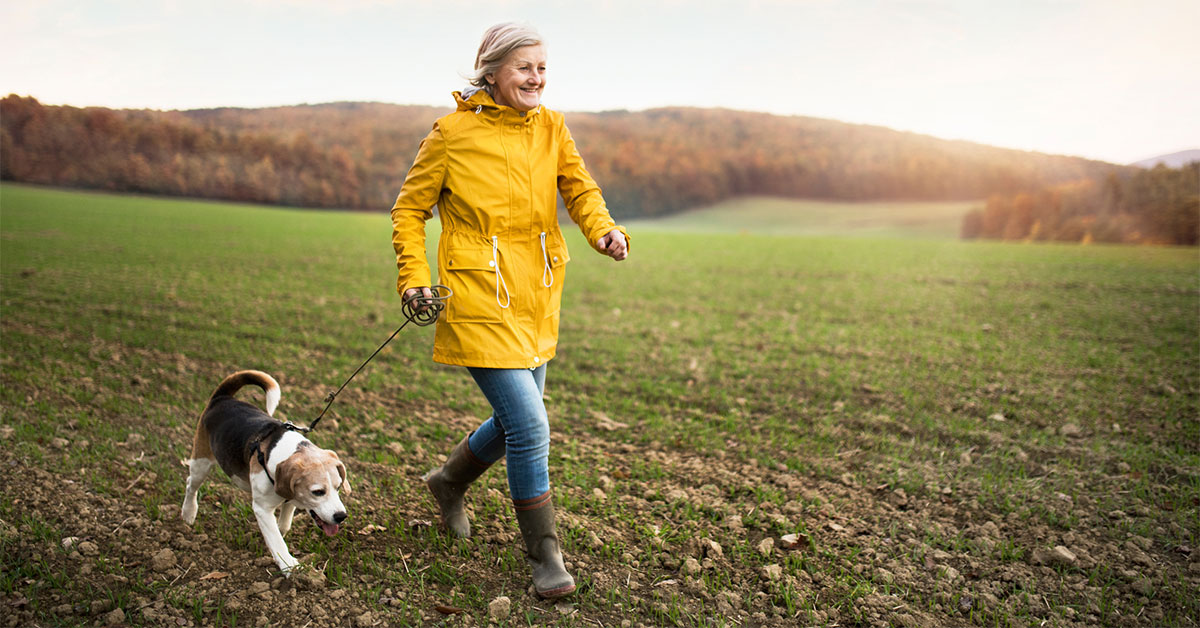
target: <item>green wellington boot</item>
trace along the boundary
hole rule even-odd
[[[423,478],[438,504],[443,524],[459,537],[466,538],[470,536],[470,524],[464,508],[464,495],[469,485],[491,466],[481,461],[472,454],[468,446],[469,434],[453,449],[445,463],[440,467],[429,472]]]
[[[555,512],[549,493],[533,500],[523,500],[524,504],[515,502],[517,520],[528,552],[527,559],[533,569],[533,583],[538,596],[547,599],[554,599],[566,596],[575,591],[574,579],[565,569],[555,526]]]

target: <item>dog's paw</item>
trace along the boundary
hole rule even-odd
[[[289,578],[301,571],[301,564],[293,557],[288,555],[278,559],[277,563],[284,576],[289,577]]]
[[[181,519],[189,526],[193,525],[196,519],[198,509],[197,505],[185,505],[181,508]]]

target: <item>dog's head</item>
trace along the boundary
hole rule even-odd
[[[341,523],[348,517],[338,491],[352,492],[346,477],[346,468],[335,452],[309,445],[299,447],[293,454],[279,464],[276,469],[275,488],[278,495],[295,503],[300,508],[307,509],[324,533],[331,536],[337,533]]]

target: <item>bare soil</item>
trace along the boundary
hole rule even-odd
[[[469,494],[476,513],[474,537],[459,552],[421,542],[425,522],[437,522],[434,507],[417,478],[439,458],[430,451],[398,466],[355,461],[355,446],[346,451],[354,483],[352,519],[337,537],[328,538],[299,516],[288,539],[296,554],[296,538],[330,546],[324,556],[308,555],[312,568],[287,580],[267,557],[253,519],[215,506],[247,499],[216,473],[202,494],[200,520],[194,529],[181,523],[172,493],[181,495],[186,470],[160,478],[148,462],[173,453],[145,449],[146,436],[185,439],[184,428],[148,430],[143,423],[114,458],[100,461],[112,486],[101,490],[88,485],[89,469],[62,468],[68,448],[86,446],[87,433],[65,425],[60,438],[36,443],[41,461],[14,455],[12,428],[0,432],[7,444],[0,451],[0,491],[24,519],[0,524],[6,548],[66,580],[56,592],[37,581],[38,605],[18,591],[0,600],[5,625],[131,625],[376,626],[416,622],[461,625],[527,622],[625,626],[704,622],[755,625],[953,626],[990,618],[998,623],[1045,622],[1058,626],[1158,625],[1168,605],[1186,603],[1160,595],[1170,580],[1200,592],[1200,553],[1187,546],[1166,547],[1138,534],[1117,543],[1108,528],[1141,520],[1154,527],[1155,514],[1149,505],[1129,512],[1097,512],[1085,499],[1060,498],[1044,506],[1079,521],[1067,531],[984,510],[973,495],[940,488],[918,497],[887,485],[861,486],[852,477],[857,452],[849,451],[830,462],[847,470],[835,480],[808,477],[722,452],[707,456],[613,441],[584,432],[572,435],[572,459],[557,463],[594,465],[598,487],[557,486],[558,499],[612,502],[622,515],[588,517],[586,507],[559,511],[571,568],[582,586],[575,598],[555,604],[514,589],[526,574],[500,571],[484,557],[521,551],[502,488],[502,468],[492,469],[491,480]],[[400,555],[402,562],[385,568],[395,579],[381,584],[372,569],[342,569],[336,583],[325,575],[343,557]],[[402,584],[438,564],[451,569],[458,583]],[[628,459],[655,464],[665,472],[654,481],[629,481]],[[432,406],[408,411],[435,414],[454,427],[468,428],[474,419]],[[507,593],[512,599],[509,619],[489,616],[488,601]],[[787,493],[787,503],[756,502],[753,495],[764,486]],[[373,435],[370,426],[348,431],[332,421],[342,443]],[[823,604],[789,609],[782,593],[788,590]],[[213,528],[244,530],[237,543],[219,541]],[[475,593],[476,608],[454,607],[468,585]],[[616,588],[631,607],[620,608],[600,596]],[[1106,614],[1106,607],[1141,608],[1137,616]],[[500,514],[488,520],[477,515],[483,504]],[[159,498],[163,507],[156,514],[147,505]],[[872,591],[864,596],[854,588],[870,584]]]

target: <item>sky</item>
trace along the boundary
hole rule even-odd
[[[535,26],[547,41],[549,79],[542,103],[562,111],[640,110],[665,106],[716,107],[835,119],[1018,149],[1081,156],[1122,164],[1200,145],[1200,0],[593,0],[589,1],[317,0],[0,0],[0,92],[32,96],[46,104],[124,108],[185,109],[227,106],[255,107],[339,101],[365,101],[452,106],[450,93],[463,87],[484,29],[500,21],[522,21]]]

